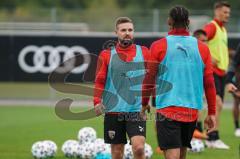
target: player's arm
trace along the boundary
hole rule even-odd
[[[166,39],[164,38],[162,39],[157,41],[152,44],[150,50],[150,54],[149,59],[147,63],[146,75],[143,81],[142,96],[142,104],[143,106],[147,106],[149,102],[149,99],[155,88],[156,75],[157,75],[159,63],[162,61],[166,53],[166,46],[167,48]]]
[[[198,42],[199,50],[203,61],[205,65],[204,72],[204,80],[203,78],[204,83],[204,87],[205,95],[207,100],[208,110],[208,115],[204,121],[205,126],[208,130],[208,132],[214,131],[216,127],[216,117],[215,119],[216,111],[216,92],[214,80],[213,74],[211,61],[211,57],[209,49],[205,44],[199,41]]]
[[[146,70],[147,70],[149,59],[150,61],[150,52],[148,48],[144,46],[142,46],[142,52],[144,60],[144,65]],[[146,105],[142,105],[142,108],[141,113],[144,114],[147,109],[148,114],[150,111],[150,107],[147,103]],[[144,89],[144,87],[141,88]],[[147,74],[147,71],[146,72]]]
[[[240,64],[240,44],[239,44],[236,51],[231,63],[231,65],[229,67],[227,74],[226,83],[233,83],[233,77],[234,77],[237,66]]]
[[[103,50],[99,55],[98,59],[96,72],[95,77],[94,97],[93,101],[95,109],[97,115],[100,115],[102,113],[102,109],[104,109],[104,106],[102,104],[102,96],[105,86],[107,76],[108,66],[110,58],[110,52],[107,50]]]
[[[211,115],[215,115],[216,111],[216,92],[214,80],[213,73],[213,71],[211,63],[211,55],[209,49],[205,44],[200,41],[198,41],[199,50],[203,61],[205,65],[204,70],[204,87],[205,95],[207,100],[208,108],[208,114]]]
[[[226,77],[226,88],[228,92],[232,92],[233,94],[236,90],[237,92],[237,87],[234,85],[233,78],[235,76],[235,72],[237,67],[240,63],[240,44],[239,44],[236,51],[231,63],[228,70]]]
[[[144,65],[146,69],[147,67],[148,62],[150,59],[150,51],[147,47],[143,46],[141,46],[143,58],[144,60]]]

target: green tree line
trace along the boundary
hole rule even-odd
[[[27,9],[40,8],[52,8],[77,9],[85,9],[92,8],[96,3],[99,4],[97,9],[100,8],[104,8],[108,9],[106,7],[108,3],[114,3],[116,8],[123,9],[129,8],[139,10],[151,9],[158,8],[163,9],[167,9],[174,5],[179,4],[183,5],[189,8],[190,9],[209,9],[213,8],[213,3],[214,5],[215,0],[200,0],[202,1],[196,0],[149,0],[1,0],[0,3],[0,8],[3,9],[16,10],[18,7]],[[240,9],[240,1],[238,0],[229,0],[228,2],[230,3],[233,9]]]

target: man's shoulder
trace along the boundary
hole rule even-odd
[[[202,49],[207,50],[209,49],[207,44],[203,42],[202,41],[197,39],[198,47]]]
[[[161,43],[166,41],[166,37],[163,37],[153,42],[154,43]]]
[[[147,47],[143,45],[137,45],[141,47],[142,51],[148,51],[149,50],[148,47]]]
[[[212,21],[214,20],[211,21],[205,25],[203,29],[204,29],[204,30],[207,34],[208,40],[210,40],[214,38],[216,31],[217,28],[216,27],[215,23]]]
[[[167,45],[167,41],[166,37],[164,37],[162,38],[157,40],[152,43],[151,48],[152,49],[161,47],[160,48],[167,46],[165,45]]]
[[[105,49],[100,52],[99,56],[104,57],[112,55],[111,54],[111,49],[109,48],[107,49]]]
[[[164,44],[162,43],[166,43],[166,37],[164,37],[162,38],[157,40],[152,43],[152,46],[159,45]]]
[[[216,28],[216,25],[213,20],[205,24],[204,28]]]

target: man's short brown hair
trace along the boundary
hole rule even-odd
[[[217,9],[225,6],[226,7],[230,8],[231,7],[229,3],[226,1],[218,1],[220,2],[216,2],[214,5],[214,9]]]
[[[132,23],[133,24],[132,20],[130,18],[126,17],[120,17],[118,18],[117,18],[115,23],[115,27],[117,30],[117,26],[120,24],[125,23]]]

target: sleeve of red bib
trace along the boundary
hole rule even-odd
[[[147,72],[145,77],[143,81],[142,94],[142,105],[148,105],[150,96],[153,95],[153,94],[155,90],[155,80],[158,70],[159,63],[162,61],[166,53],[167,43],[166,38],[164,38],[154,42],[151,46],[150,51],[150,56],[148,61],[147,62]]]
[[[93,101],[94,105],[95,106],[100,103],[101,103],[102,99],[102,94],[104,90],[107,77],[108,67],[109,62],[110,58],[110,51],[108,50],[103,50],[99,55],[98,59],[96,72],[95,77],[94,97]]]
[[[198,45],[201,56],[203,61],[205,65],[204,74],[204,80],[203,78],[204,84],[205,96],[206,96],[208,107],[208,114],[211,115],[215,115],[216,113],[216,92],[214,80],[212,66],[211,61],[211,57],[209,49],[207,46],[207,45],[200,41],[198,41]]]
[[[208,40],[211,40],[215,35],[216,31],[216,27],[213,23],[209,23],[204,26],[204,31],[206,32]]]

